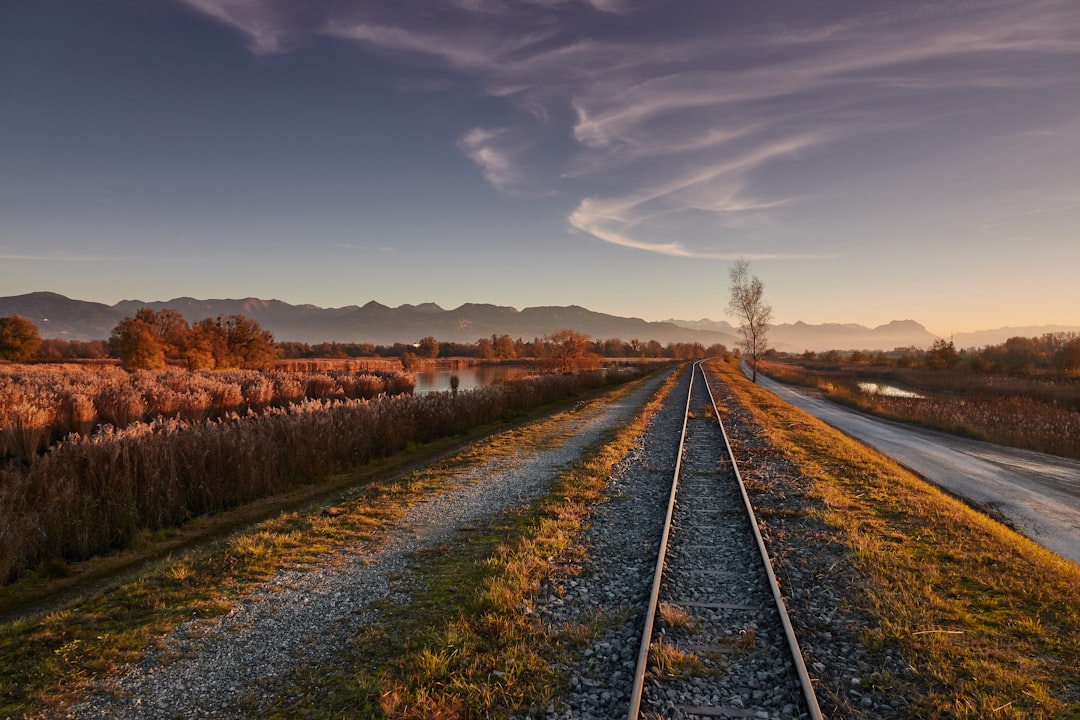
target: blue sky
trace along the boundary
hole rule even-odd
[[[602,312],[651,320],[726,318],[727,270],[733,258],[750,257],[778,321],[881,323],[911,317],[938,334],[1017,325],[1080,324],[1080,5],[1074,0],[939,2],[804,2],[668,0],[471,0],[359,2],[334,0],[0,0],[0,296],[46,289],[85,300],[258,297],[321,305],[484,302],[517,307],[578,304]]]

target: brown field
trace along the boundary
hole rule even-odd
[[[82,364],[0,365],[0,460],[27,462],[73,433],[84,437],[100,426],[109,425],[116,431],[133,424],[176,419],[195,423],[232,414],[260,413],[272,407],[283,407],[306,400],[371,399],[383,394],[393,395],[411,392],[415,383],[411,375],[400,372],[400,363],[334,360],[303,360],[283,362],[273,371],[237,370],[191,372],[177,369],[128,373],[113,363]]]
[[[903,368],[861,363],[826,363],[788,358],[762,362],[760,371],[780,381],[819,389],[831,399],[867,412],[981,440],[1080,460],[1080,382],[1068,377],[1032,377],[979,373],[964,369],[939,370],[920,368]],[[887,383],[916,393],[922,398],[897,397],[869,392],[859,388],[859,382]]]
[[[24,418],[37,408],[39,418],[3,425],[7,442],[22,448],[20,455],[0,464],[0,585],[45,563],[62,564],[127,546],[142,532],[175,526],[202,514],[211,513],[325,478],[333,473],[402,451],[411,444],[459,434],[534,407],[639,376],[632,372],[586,372],[569,375],[546,375],[460,393],[406,394],[411,377],[322,373],[303,375],[288,372],[126,373],[105,369],[96,378],[51,367],[42,370],[54,385],[35,374],[8,373],[4,408],[17,407]],[[57,423],[70,435],[38,452],[51,438]],[[102,420],[107,422],[88,434],[79,432]],[[78,397],[82,415],[69,410]]]

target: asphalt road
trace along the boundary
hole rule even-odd
[[[1062,557],[1080,565],[1080,461],[1073,460],[971,440],[872,417],[843,407],[759,375],[759,384],[788,402],[885,454],[939,487],[986,510],[1029,538]]]

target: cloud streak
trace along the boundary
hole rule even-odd
[[[302,29],[295,26],[289,15],[282,10],[277,3],[266,0],[177,0],[183,5],[241,33],[247,40],[247,48],[256,55],[267,55],[285,52],[293,47],[295,38],[302,34]]]
[[[537,185],[576,198],[567,219],[570,226],[607,244],[671,256],[721,258],[749,255],[744,247],[721,252],[691,235],[673,241],[665,237],[675,218],[705,213],[718,228],[735,227],[750,218],[777,223],[797,200],[765,182],[773,165],[840,150],[849,142],[903,128],[930,127],[965,98],[1058,85],[1073,79],[1080,48],[1080,21],[1074,0],[1035,0],[1031,2],[873,4],[855,14],[823,2],[814,19],[792,16],[782,31],[764,23],[727,27],[722,9],[611,0],[537,0],[510,4],[485,0],[458,0],[449,3],[327,2],[312,4],[300,19],[275,0],[178,0],[188,7],[243,34],[254,54],[283,52],[303,38],[330,38],[359,47],[385,61],[454,72],[490,97],[499,98],[521,111],[516,125],[464,128],[457,145],[493,188],[512,195]],[[533,150],[545,141],[561,153],[536,163]],[[814,194],[812,189],[797,193],[801,203]],[[690,19],[676,23],[681,8]]]
[[[497,145],[501,132],[475,128],[468,133],[460,142],[461,149],[480,169],[487,182],[500,191],[513,194],[524,178],[508,152]]]

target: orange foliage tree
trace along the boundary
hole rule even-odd
[[[27,360],[33,357],[41,343],[41,339],[36,325],[30,321],[19,316],[0,317],[0,359],[4,359],[19,362]]]
[[[156,312],[149,308],[142,308],[131,318],[127,318],[114,328],[110,341],[110,349],[120,358],[122,367],[128,370],[146,369],[150,370],[164,367],[167,361],[182,362],[191,370],[236,368],[257,369],[268,367],[280,354],[271,333],[261,328],[257,322],[240,315],[201,320],[191,327],[178,312],[168,309]]]

